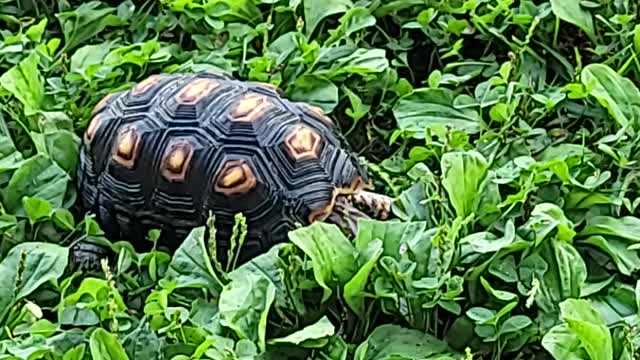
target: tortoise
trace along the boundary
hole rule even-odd
[[[150,229],[159,229],[161,235],[157,243],[173,252],[195,227],[205,224],[210,214],[215,216],[216,252],[220,261],[225,261],[236,213],[242,213],[246,217],[247,233],[239,258],[240,264],[266,251],[275,244],[286,241],[288,232],[299,226],[323,220],[355,234],[359,218],[386,219],[390,214],[391,198],[375,192],[366,171],[333,122],[319,107],[287,99],[279,88],[268,83],[239,80],[225,73],[203,71],[191,73],[159,73],[148,76],[128,90],[109,94],[95,106],[83,135],[77,171],[77,187],[81,208],[94,214],[106,238],[128,240],[139,248],[152,242],[144,241]],[[76,262],[88,267],[105,249],[82,242],[74,252]]]

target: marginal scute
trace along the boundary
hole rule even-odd
[[[245,122],[255,122],[266,109],[271,105],[266,96],[255,93],[249,93],[242,96],[235,104],[231,112],[232,121]]]
[[[193,155],[193,148],[190,142],[186,140],[174,140],[169,145],[163,158],[161,174],[167,181],[184,181]]]
[[[322,141],[320,135],[313,130],[305,126],[300,126],[295,128],[292,132],[286,139],[286,143],[289,155],[295,160],[299,160],[313,158],[317,158],[319,149]]]
[[[131,94],[135,96],[145,93],[148,90],[153,86],[157,84],[166,77],[166,75],[160,74],[155,74],[148,77],[137,84],[134,87],[131,91]]]
[[[252,82],[249,82],[249,84],[254,84],[258,86],[266,87],[271,89],[280,95],[282,95],[284,94],[281,88],[273,84],[266,82],[261,82],[256,81]]]
[[[127,168],[132,168],[134,164],[140,140],[140,136],[137,130],[134,127],[130,126],[121,129],[118,134],[116,140],[113,157],[114,160],[121,165]]]
[[[103,116],[102,114],[98,114],[93,117],[90,122],[85,132],[85,139],[87,142],[91,142],[95,136],[95,135],[103,120]]]
[[[218,82],[212,79],[204,78],[199,78],[187,84],[183,87],[177,95],[177,101],[182,104],[189,105],[194,105],[207,96],[217,87],[220,86]]]
[[[334,124],[333,123],[332,121],[325,113],[320,107],[306,103],[302,104],[306,107],[324,122],[330,125]]]
[[[92,116],[94,115],[104,108],[109,100],[110,99],[115,95],[113,94],[108,94],[102,98],[94,108],[91,114]]]
[[[215,190],[228,196],[247,193],[255,187],[256,183],[256,178],[248,164],[243,160],[230,160],[225,163],[215,183]]]

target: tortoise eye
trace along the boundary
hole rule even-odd
[[[286,144],[289,155],[295,160],[301,160],[307,158],[317,158],[321,143],[321,139],[318,133],[308,127],[300,126],[293,130],[293,132],[286,138]]]
[[[256,178],[248,164],[243,160],[230,160],[225,163],[217,178],[215,185],[215,190],[228,196],[233,195],[246,193],[255,187],[256,183]]]
[[[182,181],[185,179],[193,153],[193,149],[190,143],[184,140],[178,140],[180,141],[175,141],[170,144],[165,153],[163,160],[161,173],[164,178],[169,181]]]
[[[255,122],[271,105],[266,96],[260,94],[250,93],[243,96],[235,105],[235,106],[231,112],[232,121],[245,122]]]
[[[128,168],[132,168],[135,162],[135,158],[137,154],[137,150],[140,140],[139,132],[133,127],[127,127],[120,130],[116,139],[116,140],[113,158],[119,164]]]
[[[177,95],[177,100],[180,104],[187,105],[194,105],[207,96],[217,87],[219,86],[218,82],[212,79],[205,78],[201,78],[195,80],[183,87]]]

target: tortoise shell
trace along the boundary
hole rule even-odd
[[[287,240],[287,233],[295,227],[328,218],[339,194],[348,194],[367,186],[367,175],[328,117],[317,107],[285,99],[278,89],[268,84],[241,81],[224,74],[203,72],[188,74],[154,74],[128,90],[106,96],[93,111],[81,146],[77,180],[78,193],[83,207],[94,213],[106,236],[140,243],[151,229],[161,229],[160,244],[174,250],[194,227],[205,224],[210,213],[215,214],[218,255],[228,252],[235,213],[243,213],[247,222],[247,234],[242,252],[246,257],[264,252],[274,244]]]

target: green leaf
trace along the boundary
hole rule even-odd
[[[607,109],[618,125],[624,128],[631,127],[626,131],[637,130],[640,125],[640,92],[634,83],[629,79],[621,76],[608,66],[603,64],[589,64],[583,70],[581,74],[582,83],[586,86],[593,86],[589,94],[594,97]]]
[[[531,217],[522,227],[518,229],[520,233],[525,234],[538,245],[551,234],[555,231],[556,236],[563,241],[570,241],[575,237],[574,225],[566,216],[561,208],[554,204],[550,203],[542,203],[535,206],[531,213]]]
[[[543,337],[541,343],[544,348],[552,355],[555,360],[590,360],[584,349],[581,346],[580,340],[567,324],[562,324],[554,327],[547,332]]]
[[[581,299],[567,299],[560,304],[561,313],[561,317],[580,340],[590,359],[595,360],[613,360],[613,355],[612,340],[611,335],[601,316],[591,305],[587,300]]]
[[[298,247],[311,259],[312,263],[315,280],[324,290],[322,302],[326,301],[331,295],[334,289],[338,286],[343,285],[349,281],[357,271],[355,260],[355,250],[350,242],[336,225],[319,222],[312,223],[312,225],[294,230],[289,233],[289,239]]]
[[[297,101],[303,101],[318,106],[326,113],[330,113],[338,105],[338,87],[330,80],[323,76],[312,74],[308,74],[297,78],[294,83],[289,95],[292,100]]]
[[[97,360],[128,360],[129,358],[122,346],[116,337],[102,328],[98,328],[92,332],[89,343],[92,359]]]
[[[637,24],[634,29],[634,36],[633,41],[634,45],[634,49],[637,55],[640,54],[640,24]]]
[[[26,196],[39,198],[49,202],[52,208],[58,208],[62,207],[68,183],[70,178],[64,170],[49,158],[45,155],[39,154],[27,159],[18,170],[12,176],[6,188],[2,190],[5,208],[9,213],[22,216],[26,214],[22,204],[22,199]]]
[[[351,0],[327,0],[323,1],[309,0],[303,0],[304,10],[304,14],[306,33],[307,37],[311,35],[322,20],[329,16],[340,13],[344,13],[354,6]]]
[[[355,360],[436,360],[458,360],[461,355],[450,352],[445,342],[417,330],[404,328],[400,326],[387,324],[377,327],[370,335],[367,340],[358,346],[355,351]]]
[[[323,348],[327,343],[329,337],[334,335],[335,331],[335,327],[325,315],[320,320],[313,324],[308,326],[285,337],[269,340],[268,343],[272,345],[284,344],[295,345],[307,348]]]
[[[232,281],[224,287],[220,295],[219,306],[220,324],[231,329],[241,338],[250,340],[258,344],[261,351],[264,351],[266,346],[266,328],[269,311],[275,299],[276,289],[273,283],[263,276],[258,275],[239,268],[233,272],[243,273],[243,277]]]
[[[35,114],[42,109],[45,95],[44,82],[43,78],[38,68],[39,62],[39,58],[37,52],[31,52],[26,58],[0,76],[0,86],[7,90],[17,98],[24,106],[25,115],[30,116]]]
[[[629,249],[627,242],[618,237],[594,235],[580,241],[581,244],[588,244],[598,248],[610,256],[617,266],[619,272],[630,277],[636,271],[640,270],[640,256],[637,251]]]
[[[67,265],[68,259],[68,250],[58,245],[48,243],[32,242],[26,242],[14,246],[0,264],[0,309],[0,324],[11,307],[17,301],[29,295],[43,284],[51,280],[55,280],[61,277]]]
[[[347,37],[356,32],[376,24],[376,19],[366,7],[355,7],[350,9],[339,19],[340,25],[337,29],[328,31],[331,35],[324,43],[325,46],[329,45],[337,41],[342,37]]]
[[[474,110],[470,108],[455,107],[455,93],[449,89],[437,88],[421,88],[414,90],[401,98],[393,107],[393,113],[396,119],[399,129],[414,132],[414,137],[418,139],[425,139],[425,129],[445,127],[463,130],[469,134],[474,134],[480,131],[482,127],[482,121],[478,113]]]
[[[38,23],[33,25],[29,27],[25,33],[26,36],[31,40],[35,42],[40,42],[42,38],[42,36],[46,28],[48,21],[47,17],[42,19]]]
[[[595,30],[592,17],[590,13],[582,8],[580,4],[581,0],[551,0],[552,10],[557,17],[561,19],[577,26],[587,34],[593,42],[596,42],[595,37]]]
[[[69,74],[67,76],[68,80],[82,79],[89,82],[101,70],[104,59],[110,50],[110,46],[107,42],[95,45],[87,45],[82,47],[75,51],[70,60]]]
[[[617,218],[606,216],[596,216],[589,219],[587,225],[579,234],[581,236],[588,236],[597,235],[617,237],[628,241],[636,243],[640,242],[640,219],[632,216],[625,216]]]
[[[518,299],[518,295],[514,293],[506,291],[498,290],[494,289],[488,281],[484,277],[480,277],[481,284],[490,295],[495,299],[499,301],[506,302],[510,302]]]
[[[59,21],[64,34],[65,45],[64,50],[69,51],[91,39],[106,28],[108,25],[107,18],[117,9],[112,7],[102,7],[103,2],[97,1],[83,2],[79,7],[71,11],[62,12],[56,15]]]
[[[383,252],[383,242],[377,239],[375,241],[369,242],[365,248],[360,250],[359,256],[360,262],[364,262],[356,274],[345,284],[343,296],[345,301],[353,311],[361,317],[365,317],[365,299],[366,295],[364,291],[369,282],[369,277],[376,263],[377,263]]]
[[[41,220],[49,217],[52,211],[51,205],[48,201],[41,199],[33,197],[26,197],[24,200],[24,208],[31,225]]]
[[[488,168],[488,164],[484,156],[476,151],[467,151],[465,152],[451,152],[443,154],[441,160],[442,178],[443,185],[449,196],[450,201],[454,208],[458,217],[465,218],[476,210],[478,197],[476,195],[481,191],[480,187],[487,174]]]
[[[178,288],[203,288],[215,293],[220,292],[222,283],[214,271],[209,258],[205,242],[205,227],[201,226],[193,229],[175,252],[168,267],[165,277],[168,280],[176,280]]]
[[[22,154],[17,150],[12,139],[8,136],[0,136],[0,173],[3,173],[9,170],[14,170],[20,167],[24,161]]]
[[[123,346],[126,352],[131,358],[142,359],[156,359],[160,358],[161,348],[161,343],[157,334],[150,329],[149,324],[142,321],[138,327],[138,328],[128,334],[123,340]]]
[[[499,332],[501,335],[518,332],[524,329],[533,323],[530,318],[524,315],[517,315],[510,317],[506,320],[500,326]]]
[[[84,344],[80,344],[70,349],[64,354],[63,359],[64,360],[82,360],[84,357],[86,349],[86,345]]]
[[[79,150],[80,140],[78,136],[69,130],[57,130],[39,134],[32,134],[33,141],[40,143],[47,155],[69,174],[75,174],[75,171],[79,156]]]
[[[333,62],[329,69],[318,69],[315,73],[327,76],[330,79],[347,74],[359,74],[378,73],[383,71],[388,68],[389,63],[386,57],[386,52],[382,49],[355,49],[357,50],[345,57],[340,58]]]

